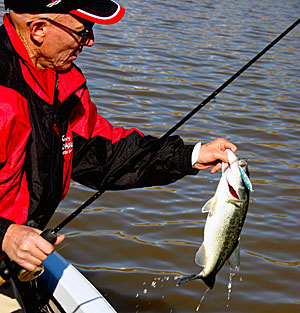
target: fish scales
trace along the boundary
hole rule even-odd
[[[210,234],[212,239],[204,243],[209,246],[212,254],[207,258],[211,260],[211,263],[206,264],[205,269],[201,274],[204,278],[209,276],[213,277],[217,274],[233,251],[237,247],[239,240],[240,233],[244,222],[244,218],[240,216],[246,215],[245,212],[241,212],[240,208],[236,208],[232,214],[227,214],[228,218],[225,225],[222,225],[222,227],[217,227],[221,225],[216,225],[216,232]]]

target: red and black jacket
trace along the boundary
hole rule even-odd
[[[115,128],[97,112],[96,106],[91,102],[85,79],[79,69],[74,64],[68,72],[58,73],[50,69],[38,70],[33,64],[23,44],[16,33],[7,15],[4,15],[4,24],[0,28],[0,230],[0,249],[5,232],[11,223],[25,224],[43,229],[68,190],[71,178],[80,183],[97,190],[103,188],[113,190],[167,184],[175,181],[185,175],[198,173],[191,167],[191,155],[193,146],[185,146],[179,136],[169,137],[168,144],[155,157],[150,166],[138,180],[140,170],[150,159],[149,147],[158,140],[150,136],[144,136],[135,128],[129,130],[119,127]]]

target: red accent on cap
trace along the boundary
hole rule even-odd
[[[107,17],[103,17],[96,15],[92,14],[88,12],[83,9],[74,10],[70,11],[70,13],[86,20],[88,20],[95,23],[102,24],[112,24],[116,23],[121,20],[125,13],[125,9],[123,7],[119,6],[119,9],[111,16]]]

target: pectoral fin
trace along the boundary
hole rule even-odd
[[[209,211],[209,215],[212,216],[215,214],[215,210],[217,202],[217,197],[214,195],[211,199],[206,202],[202,209],[202,213],[208,213]]]
[[[228,259],[229,264],[232,269],[237,269],[240,265],[240,247],[239,242],[237,246],[231,255]]]

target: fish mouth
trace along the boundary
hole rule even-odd
[[[235,199],[240,200],[240,199],[237,193],[231,185],[227,182],[230,194],[235,198]]]

